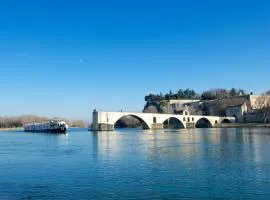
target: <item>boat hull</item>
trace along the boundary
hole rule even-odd
[[[50,129],[36,130],[24,130],[25,132],[29,132],[44,133],[52,133],[59,134],[63,134],[67,132],[67,129],[65,128],[58,128],[56,129]]]

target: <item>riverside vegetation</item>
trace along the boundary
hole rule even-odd
[[[32,115],[21,115],[23,116],[13,117],[0,117],[0,129],[7,129],[12,128],[12,129],[16,128],[20,128],[24,126],[25,124],[34,123],[38,123],[50,120],[51,119],[60,119],[58,118],[51,118],[43,117]],[[81,120],[69,120],[61,118],[63,120],[70,126],[68,127],[85,127],[85,123]]]

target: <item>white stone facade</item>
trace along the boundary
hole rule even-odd
[[[235,117],[235,121],[238,122],[244,122],[244,116],[247,111],[247,106],[245,102],[244,104],[240,105],[232,106],[228,106],[226,109],[226,116],[229,117]]]

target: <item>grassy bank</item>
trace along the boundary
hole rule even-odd
[[[15,131],[24,130],[24,128],[22,127],[18,127],[16,128],[0,128],[0,131]]]

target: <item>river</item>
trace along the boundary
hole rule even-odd
[[[232,128],[216,129],[190,129],[151,131],[147,131],[135,129],[121,129],[111,132],[89,132],[85,129],[71,129],[67,135],[58,135],[26,133],[21,131],[6,131],[0,132],[0,199],[120,199],[214,199],[218,198],[227,199],[270,199],[270,129],[262,128],[247,129],[243,128],[239,129]]]

